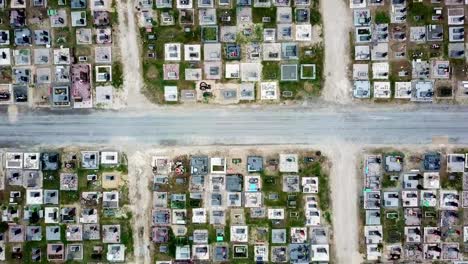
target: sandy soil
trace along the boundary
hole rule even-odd
[[[150,227],[149,223],[150,219],[152,193],[149,188],[152,174],[150,163],[150,158],[146,156],[140,151],[137,151],[132,153],[128,153],[129,171],[129,193],[131,208],[133,215],[132,220],[134,248],[134,263],[151,263],[150,246]]]
[[[144,84],[142,76],[142,66],[140,56],[140,43],[138,29],[135,19],[135,1],[124,0],[122,1],[117,1],[119,13],[119,45],[121,50],[124,78],[123,91],[118,93],[118,97],[119,101],[124,102],[126,101],[128,107],[137,108],[150,107],[151,103],[147,100],[145,96],[141,94],[141,89]]]
[[[349,32],[352,26],[351,12],[345,0],[327,0],[321,2],[321,7],[324,30],[325,59],[324,62],[325,86],[323,92],[323,98],[327,101],[338,103],[348,103],[352,100],[350,95],[352,90],[350,82],[347,74],[350,61],[349,54]]]
[[[356,158],[360,150],[358,146],[347,143],[333,142],[325,145],[321,148],[326,155],[333,163],[330,172],[330,181],[332,205],[334,252],[336,263],[361,263],[363,260],[359,252],[359,238],[360,234],[358,210],[359,198],[359,178],[356,174],[356,170],[354,169],[357,165],[358,160]]]

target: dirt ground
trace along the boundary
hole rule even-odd
[[[348,6],[349,1],[341,0],[329,0],[325,1],[321,1],[321,8],[324,30],[323,28],[324,35],[325,55],[324,66],[325,84],[323,92],[323,98],[327,101],[338,103],[348,103],[352,100],[350,95],[352,90],[350,81],[348,79],[347,72],[350,65],[349,52],[349,35],[352,25],[351,12]]]
[[[363,259],[359,252],[359,239],[360,233],[358,211],[360,182],[357,176],[355,168],[358,164],[357,158],[360,148],[350,143],[341,143],[334,142],[321,147],[322,150],[332,163],[330,174],[330,183],[332,207],[334,251],[336,263],[362,263]]]
[[[132,153],[128,153],[129,171],[129,195],[131,207],[133,214],[132,220],[134,248],[134,263],[151,263],[152,261],[150,257],[150,228],[149,223],[152,204],[152,193],[149,188],[152,175],[150,157],[139,151],[136,151]]]
[[[144,84],[142,76],[142,65],[140,53],[140,43],[138,29],[136,22],[136,10],[135,5],[137,5],[139,1],[117,1],[117,4],[119,16],[119,45],[121,50],[121,54],[125,54],[121,59],[123,67],[124,77],[124,82],[122,90],[116,93],[116,102],[121,102],[122,105],[115,105],[114,108],[123,108],[126,101],[126,106],[132,108],[146,108],[152,106],[145,96],[140,93],[141,89]]]

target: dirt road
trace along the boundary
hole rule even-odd
[[[323,98],[327,101],[331,101],[337,103],[347,103],[351,102],[351,93],[352,89],[347,74],[350,61],[349,56],[349,32],[352,26],[351,12],[348,6],[347,0],[326,0],[320,1],[322,11],[325,52],[325,56],[324,65],[325,69],[324,73],[325,77],[325,86],[323,92]]]
[[[152,193],[149,188],[150,181],[152,173],[150,169],[150,160],[145,157],[145,155],[138,151],[133,152],[133,150],[128,153],[129,171],[129,192],[131,208],[133,213],[132,222],[133,230],[134,252],[134,263],[143,263],[147,264],[151,263],[150,250],[150,229],[149,222],[152,203],[151,202],[151,197]]]
[[[124,80],[122,98],[123,101],[127,100],[127,107],[135,108],[150,107],[153,105],[141,94],[141,89],[144,84],[142,76],[142,68],[140,50],[140,43],[138,29],[135,19],[135,7],[136,1],[126,0],[121,1],[117,1],[119,13],[119,44],[121,51],[124,76]]]
[[[362,263],[363,259],[359,252],[359,238],[362,234],[360,233],[358,213],[359,211],[358,205],[359,197],[359,181],[360,177],[356,174],[356,169],[360,148],[350,143],[339,143],[336,141],[321,147],[332,162],[330,176],[330,180],[334,237],[334,244],[336,263],[344,263],[355,264]]]

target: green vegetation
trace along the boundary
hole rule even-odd
[[[461,191],[463,190],[463,173],[450,173],[447,175],[441,175],[441,185],[442,189],[447,189]]]
[[[181,27],[175,26],[167,27],[161,26],[159,27],[154,27],[152,33],[147,33],[145,29],[141,27],[140,31],[143,41],[143,47],[144,53],[151,52],[155,54],[155,58],[150,58],[146,57],[143,61],[143,74],[145,85],[143,92],[148,99],[156,103],[164,103],[164,86],[176,86],[180,89],[195,89],[195,83],[190,81],[184,81],[182,77],[177,81],[167,81],[163,79],[163,66],[164,62],[163,58],[164,54],[164,44],[171,42],[189,43],[200,42],[201,29],[198,27],[192,28],[191,32],[185,32]],[[193,67],[186,63],[182,62],[179,67],[179,71],[182,76],[185,73],[185,68]],[[154,35],[155,39],[149,39],[149,35]]]
[[[54,40],[55,38],[55,43],[53,43],[53,46],[57,48],[61,46],[65,46],[65,45],[70,48],[72,48],[76,47],[76,40],[75,29],[73,28],[63,27],[65,28],[55,29],[53,30],[55,35]]]
[[[396,243],[403,242],[404,236],[404,232],[405,222],[402,207],[398,210],[381,210],[382,214],[381,218],[383,219],[383,240],[388,243]]]
[[[90,56],[92,55],[91,48],[89,46],[77,45],[77,46],[74,51],[75,56],[79,57],[80,56]]]
[[[22,261],[24,263],[48,263],[46,255],[47,245],[47,240],[45,241],[44,237],[42,241],[26,241],[24,244],[23,251],[24,255]],[[41,261],[40,262],[36,262],[32,261],[32,259],[31,252],[33,248],[40,248],[42,253]]]
[[[319,188],[318,195],[319,199],[318,203],[319,207],[324,213],[330,210],[331,206],[330,195],[329,182],[329,178],[327,174],[323,173],[321,163],[317,161],[307,164],[303,164],[304,167],[301,169],[299,175],[302,176],[309,176],[318,177],[319,183]]]
[[[262,65],[263,65],[262,72],[263,77],[261,77],[265,80],[277,80],[280,74],[280,67],[278,62],[264,61],[263,60]]]
[[[7,66],[5,67],[0,67],[0,83],[11,83],[12,81],[12,68],[11,66]]]
[[[263,39],[263,28],[262,24],[254,24],[253,27],[248,28],[244,29],[244,31],[237,32],[236,39],[238,44],[244,45],[253,42],[262,41]],[[248,33],[245,32],[250,32]]]
[[[9,21],[10,17],[9,16],[9,12],[5,10],[1,10],[0,13],[0,19],[2,19],[2,21]],[[10,23],[4,23],[0,24],[0,29],[3,30],[10,30],[10,25],[8,24]],[[10,37],[12,33],[11,31],[10,31]]]
[[[390,18],[387,12],[383,11],[377,11],[375,17],[375,23],[380,24],[386,24],[391,22]]]
[[[105,256],[107,248],[106,248],[102,242],[98,241],[86,241],[86,243],[83,243],[84,252],[83,257],[83,262],[81,263],[90,263],[94,261],[101,261],[105,259]],[[100,259],[98,255],[94,255],[93,257],[93,248],[97,246],[101,246],[103,247],[103,251],[101,257]]]
[[[165,81],[163,77],[164,51],[164,44],[169,43],[199,43],[205,41],[209,42],[219,39],[219,28],[211,26],[202,27],[177,24],[173,26],[157,26],[152,28],[152,32],[148,32],[144,27],[140,29],[143,42],[143,73],[145,85],[143,92],[150,100],[156,103],[166,103],[164,99],[164,86],[177,86],[179,90],[194,89],[196,84],[192,81],[184,81],[185,68],[199,68],[204,65],[199,62],[192,62],[184,66],[180,63],[179,80]],[[323,84],[323,66],[324,48],[322,42],[308,47],[300,47],[298,53],[299,60],[298,64],[298,80],[289,82],[279,82],[279,89],[283,99],[292,100],[306,99],[320,94]],[[269,8],[252,8],[252,26],[236,32],[236,44],[244,44],[263,41],[263,28],[276,28],[276,15],[277,8],[273,6]],[[238,8],[217,9],[218,25],[236,25]],[[278,80],[280,76],[280,62],[263,62],[263,69],[262,76],[264,80]],[[315,79],[300,79],[300,64],[316,64]],[[312,25],[318,25],[322,23],[318,0],[313,0],[309,15]],[[239,80],[227,80],[223,76],[218,82],[235,82]],[[311,67],[305,71],[305,76],[312,76]],[[185,17],[190,21],[195,14],[188,13]],[[270,17],[269,22],[262,22],[264,17]],[[205,101],[210,101],[208,96]]]
[[[43,188],[46,189],[59,189],[60,187],[60,180],[59,171],[43,171]]]
[[[218,31],[217,27],[203,27],[202,30],[202,35],[203,41],[217,41],[218,39]]]
[[[218,25],[235,26],[237,21],[236,10],[235,8],[231,9],[224,9],[218,8],[217,10],[216,8],[217,15]],[[224,17],[229,17],[230,19],[230,21],[223,21],[222,18]]]
[[[431,5],[428,5],[424,3],[409,1],[408,6],[408,21],[413,25],[423,25],[431,23],[432,9]]]
[[[7,222],[2,221],[1,223],[0,221],[0,233],[3,233],[7,231],[9,226]]]
[[[309,97],[313,97],[319,95],[321,91],[324,79],[323,78],[323,69],[324,49],[323,45],[320,43],[313,46],[308,47],[304,47],[300,49],[299,58],[298,81],[290,82],[292,81],[280,81],[279,86],[281,92],[286,91],[292,92],[292,97],[283,99],[300,99]],[[316,70],[315,79],[300,79],[300,64],[316,64]]]
[[[145,82],[145,89],[144,93],[153,101],[160,103],[163,103],[164,85],[168,83],[163,80],[163,67],[160,62],[152,61],[147,61],[143,63],[143,70]]]
[[[61,191],[60,194],[60,203],[65,205],[70,204],[76,203],[80,198],[79,192],[77,191]]]
[[[266,28],[272,27],[276,27],[276,7],[271,7],[269,8],[253,8],[252,11],[253,18],[252,16],[253,23],[257,24],[261,24]],[[263,17],[270,17],[270,22],[265,22],[265,23],[262,21]]]
[[[283,192],[282,187],[282,173],[273,174],[275,175],[264,173],[266,172],[261,172],[261,177],[263,185],[262,190],[266,196],[264,201],[266,206],[280,206],[287,207],[287,193]],[[277,195],[277,199],[273,200],[268,198],[270,194]]]
[[[123,67],[121,62],[115,61],[114,61],[112,65],[112,81],[111,83],[113,87],[118,89],[123,87]]]
[[[322,22],[322,17],[320,11],[320,5],[319,0],[312,0],[312,5],[310,9],[310,21],[313,27],[315,25],[320,25]]]
[[[127,213],[127,218],[124,220],[120,221],[121,231],[121,235],[120,240],[121,238],[121,243],[125,245],[127,254],[132,254],[133,252],[133,232],[131,223],[131,219],[132,215],[129,213]]]
[[[58,4],[59,0],[51,0],[47,1],[47,6],[51,9],[56,9],[60,7]]]
[[[430,58],[430,53],[429,49],[427,45],[416,45],[408,50],[408,58],[412,59],[413,58],[419,58],[423,60],[429,60]]]
[[[438,226],[439,222],[438,223],[439,215],[439,214],[436,208],[432,207],[422,207],[422,219],[421,223],[423,227],[433,227]]]
[[[382,188],[392,188],[397,187],[398,183],[398,181],[395,181],[391,179],[392,175],[388,174],[384,174],[383,176],[382,183]]]
[[[310,9],[310,21],[313,27],[315,25],[320,25],[322,23],[322,19],[321,14],[318,9]]]

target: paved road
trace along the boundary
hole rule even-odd
[[[349,177],[355,163],[357,154],[349,150],[345,141],[358,145],[369,144],[430,144],[435,136],[447,136],[453,143],[468,144],[468,107],[429,106],[405,107],[394,105],[390,108],[354,106],[333,106],[323,105],[313,107],[249,107],[243,108],[217,107],[213,109],[197,108],[156,108],[152,109],[114,112],[95,112],[83,113],[55,111],[19,113],[14,123],[10,123],[7,114],[0,113],[0,146],[10,146],[34,144],[59,145],[98,143],[104,144],[109,143],[115,148],[129,146],[139,149],[149,145],[175,145],[246,144],[250,145],[265,144],[301,144],[327,146],[327,151],[336,151],[333,161],[337,165],[331,175],[333,210],[335,230],[335,246],[337,263],[361,263],[361,257],[358,252],[358,223],[357,206],[359,182],[356,177]],[[143,263],[142,259],[137,259],[135,263]]]
[[[262,108],[258,109],[252,108],[239,109],[233,108],[199,109],[188,109],[158,108],[141,113],[136,111],[112,112],[92,112],[84,114],[61,112],[33,112],[19,113],[16,123],[9,123],[6,114],[0,114],[0,143],[9,145],[13,142],[20,144],[39,143],[48,144],[92,143],[106,143],[116,141],[167,145],[236,144],[288,144],[315,143],[326,139],[335,140],[339,139],[355,143],[370,144],[426,144],[431,142],[435,136],[448,136],[452,142],[468,144],[468,107],[450,107],[434,106],[402,109],[372,108],[334,107],[326,106],[317,108],[282,107]]]

